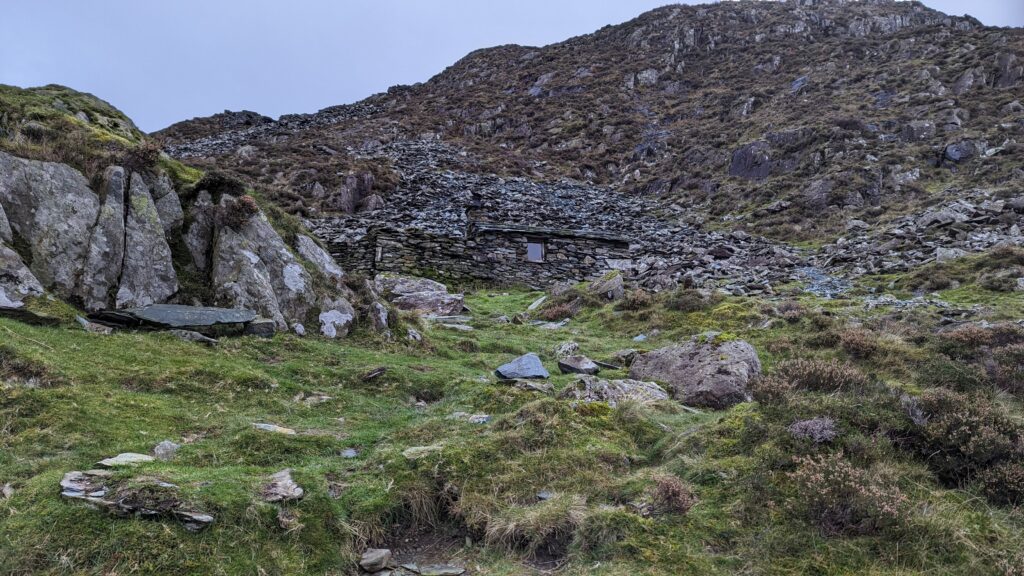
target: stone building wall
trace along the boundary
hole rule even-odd
[[[500,230],[481,230],[466,236],[444,236],[409,230],[372,229],[360,238],[342,242],[329,242],[329,249],[344,270],[372,275],[381,272],[391,272],[432,277],[449,281],[485,280],[490,282],[544,286],[563,280],[583,281],[598,278],[609,270],[627,267],[630,261],[629,243],[614,239]],[[529,262],[526,257],[527,243],[541,241],[545,249],[544,262]]]

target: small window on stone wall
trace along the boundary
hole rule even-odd
[[[545,254],[545,247],[543,241],[530,241],[527,243],[526,260],[528,262],[532,262],[539,263],[544,262]]]

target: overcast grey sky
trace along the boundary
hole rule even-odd
[[[545,45],[630,19],[650,9],[672,2],[665,0],[291,0],[0,0],[3,39],[0,43],[0,83],[26,87],[55,83],[95,94],[126,112],[143,130],[153,131],[180,120],[222,111],[248,109],[275,117],[285,113],[312,112],[331,105],[353,102],[392,86],[426,80],[474,49],[503,44]],[[924,0],[927,5],[952,14],[969,13],[989,25],[1024,26],[1024,0]]]

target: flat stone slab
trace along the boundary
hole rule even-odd
[[[130,466],[154,461],[154,457],[146,454],[132,453],[123,453],[116,456],[104,459],[96,463],[100,466],[110,468],[124,466]]]
[[[130,309],[125,311],[141,321],[148,324],[177,328],[193,326],[210,326],[224,324],[243,324],[256,320],[256,312],[250,310],[209,307],[197,307],[181,305],[163,304],[158,304],[140,308]]]
[[[88,319],[107,325],[123,328],[133,328],[144,327],[154,329],[196,329],[211,328],[217,326],[250,326],[257,318],[256,312],[250,310],[165,304],[156,304],[145,307],[119,310],[106,310],[90,314]]]

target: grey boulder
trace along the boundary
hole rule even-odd
[[[720,343],[702,341],[709,338],[699,338],[685,344],[663,348],[639,355],[630,367],[630,378],[656,381],[668,385],[675,399],[689,405],[721,409],[749,400],[748,385],[749,380],[761,373],[761,365],[755,350],[749,343],[737,340]]]
[[[549,373],[544,367],[539,357],[533,353],[528,353],[499,367],[496,371],[497,376],[502,379],[508,380],[523,379],[545,379],[550,377]]]

